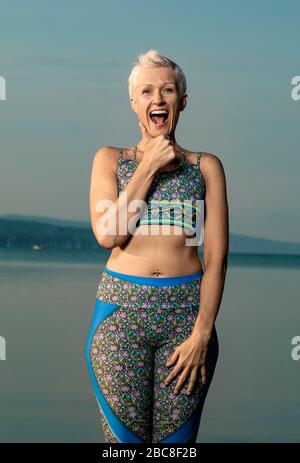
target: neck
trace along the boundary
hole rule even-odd
[[[177,143],[173,134],[173,136],[169,135],[170,141],[171,141],[176,153],[179,153],[183,150],[182,149]],[[137,150],[143,154],[145,150],[145,143],[143,139],[135,146],[137,146]]]

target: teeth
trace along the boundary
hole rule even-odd
[[[152,111],[151,111],[150,115],[161,114],[168,114],[168,111],[166,110],[154,110]]]

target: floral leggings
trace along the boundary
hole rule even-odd
[[[100,416],[106,443],[195,443],[205,400],[214,373],[219,351],[218,337],[214,324],[206,357],[206,383],[202,383],[199,367],[197,380],[190,395],[186,395],[190,374],[176,396],[174,392],[180,373],[167,386],[163,383],[177,363],[167,368],[166,363],[178,345],[182,343],[192,332],[200,306],[200,287],[202,272],[176,277],[143,277],[129,275],[113,271],[105,267],[101,277],[97,292],[93,318],[91,323],[85,348],[85,355],[89,373],[99,408]]]

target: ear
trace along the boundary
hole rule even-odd
[[[132,110],[136,113],[137,113],[137,109],[135,100],[134,98],[130,98],[130,103]]]
[[[184,110],[186,105],[187,105],[188,101],[188,95],[186,94],[182,97],[181,102],[180,109],[181,111]]]

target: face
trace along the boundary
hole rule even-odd
[[[168,68],[159,68],[149,69],[141,68],[138,80],[135,90],[135,94],[131,102],[132,109],[137,113],[138,120],[144,124],[149,134],[154,137],[160,134],[170,135],[174,133],[180,113],[186,105],[188,97],[185,94],[180,100],[174,71]],[[167,110],[167,116],[151,117],[150,114],[154,109],[163,109]]]

